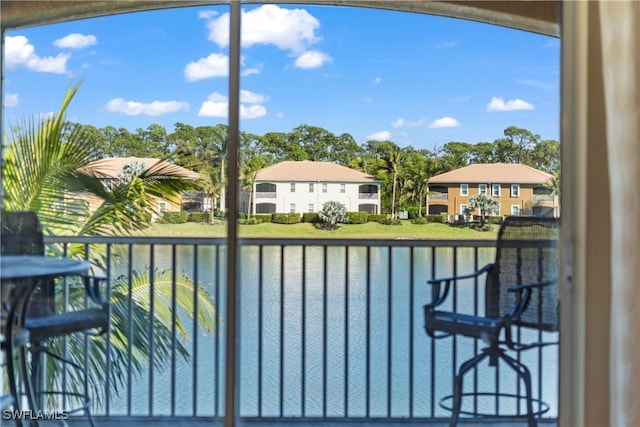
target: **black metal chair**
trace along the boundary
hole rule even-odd
[[[59,354],[52,352],[47,343],[53,339],[79,333],[98,335],[105,333],[109,327],[109,303],[103,299],[100,290],[100,283],[105,278],[86,275],[80,278],[90,305],[85,308],[67,311],[66,307],[58,308],[55,303],[55,282],[39,283],[26,308],[23,327],[27,331],[28,347],[31,357],[29,362],[26,352],[22,351],[21,365],[25,376],[30,375],[33,381],[25,381],[27,388],[34,386],[34,390],[28,389],[26,393],[31,407],[40,407],[33,399],[43,402],[46,396],[62,396],[66,398],[75,398],[81,405],[67,410],[71,412],[84,411],[93,425],[90,409],[90,402],[86,369]],[[32,212],[3,212],[0,216],[2,223],[2,233],[0,240],[3,255],[46,255],[42,230],[36,214]],[[69,390],[45,390],[41,381],[42,357],[43,353],[82,374],[83,395]]]
[[[455,335],[481,339],[487,345],[479,353],[461,365],[455,377],[453,394],[442,398],[439,405],[452,411],[451,426],[457,425],[461,413],[480,416],[487,415],[461,410],[463,397],[477,397],[488,394],[479,392],[463,393],[463,376],[488,357],[490,366],[497,366],[500,359],[515,371],[518,379],[524,382],[525,396],[507,395],[516,399],[519,406],[521,397],[526,401],[526,419],[529,427],[537,426],[536,417],[548,410],[548,405],[532,396],[531,375],[528,367],[517,358],[510,356],[508,351],[521,351],[550,344],[541,341],[524,344],[514,339],[513,327],[529,328],[539,331],[557,332],[558,328],[559,305],[557,291],[557,284],[559,219],[515,216],[505,218],[498,232],[495,262],[471,274],[427,281],[432,287],[432,301],[424,306],[425,328],[428,335],[436,339]],[[446,300],[457,281],[474,280],[486,274],[485,291],[485,316],[474,315],[439,309]],[[538,410],[534,412],[534,401],[539,403]],[[505,395],[496,390],[496,396]]]

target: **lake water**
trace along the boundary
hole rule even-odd
[[[447,416],[448,412],[438,406],[438,400],[452,391],[453,368],[474,354],[474,341],[466,338],[432,340],[424,333],[422,306],[431,299],[425,281],[432,276],[432,264],[437,276],[453,274],[453,249],[438,249],[434,256],[429,248],[376,248],[352,247],[347,251],[342,247],[250,247],[242,247],[240,275],[240,334],[241,350],[240,416],[377,417],[422,417]],[[173,391],[171,369],[145,371],[131,386],[133,396],[131,414],[136,415],[169,415],[173,395],[175,415],[222,415],[224,403],[224,248],[199,247],[197,280],[209,289],[217,304],[222,321],[217,335],[198,334],[195,349],[192,341],[185,343],[197,357],[197,362],[178,360]],[[551,406],[549,416],[557,416],[557,346],[549,346],[540,352],[536,350],[522,354],[522,359],[532,370],[535,397],[539,395]],[[477,372],[477,390],[492,391],[497,385],[502,392],[517,393],[513,374],[502,365],[498,374],[484,363]],[[494,250],[479,249],[476,264],[473,249],[457,249],[456,266],[458,274],[468,273],[492,260]],[[482,311],[482,290],[471,283],[462,284],[455,298],[458,310],[474,312],[474,298]],[[176,269],[194,277],[193,247],[177,247]],[[172,250],[167,246],[155,246],[153,265],[158,268],[171,268]],[[148,246],[134,249],[134,268],[141,269],[150,264]],[[125,393],[112,398],[110,413],[127,414]],[[465,378],[465,390],[471,390],[475,381],[473,374]],[[501,411],[516,410],[501,402]],[[540,373],[537,360],[541,355],[544,368]],[[487,410],[493,410],[494,402],[489,402]],[[544,339],[558,339],[551,334]],[[538,338],[525,335],[524,340]]]

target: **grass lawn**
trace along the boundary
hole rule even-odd
[[[486,232],[476,231],[468,227],[452,226],[435,223],[417,225],[407,221],[402,221],[402,225],[398,226],[383,225],[373,222],[362,224],[341,225],[336,231],[326,231],[314,228],[313,224],[305,223],[287,225],[268,223],[253,225],[240,225],[239,230],[240,237],[269,237],[292,238],[338,238],[355,239],[359,238],[374,239],[495,239],[498,226],[493,226],[492,231]],[[226,222],[218,221],[214,224],[187,223],[183,224],[153,224],[147,229],[137,234],[147,236],[182,237],[226,237]]]

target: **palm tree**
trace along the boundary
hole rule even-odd
[[[561,192],[561,174],[560,169],[554,173],[552,178],[543,185],[551,192],[549,193],[553,198],[553,202],[554,216],[559,216],[559,212],[556,212],[556,210],[560,211],[556,205],[556,201],[560,198]]]
[[[243,183],[243,189],[248,192],[249,196],[247,207],[247,219],[251,219],[251,208],[253,201],[252,199],[253,195],[253,189],[258,171],[266,166],[267,162],[263,155],[255,155],[246,161],[246,163],[241,168],[244,180]]]
[[[383,175],[391,175],[392,181],[391,213],[392,218],[396,218],[396,213],[395,209],[396,203],[396,191],[399,171],[402,154],[402,149],[392,142],[383,142],[384,146],[383,153],[378,162],[378,171]]]
[[[476,208],[479,209],[480,215],[480,223],[479,227],[483,230],[486,223],[486,215],[494,215],[498,214],[499,210],[499,203],[491,198],[491,196],[484,194],[479,194],[476,196],[470,196],[468,200],[468,206],[466,214],[471,214]]]
[[[65,112],[81,84],[77,84],[67,90],[58,113],[42,121],[26,120],[12,132],[11,143],[5,148],[5,166],[3,170],[4,209],[12,211],[28,210],[36,212],[42,224],[43,232],[49,235],[103,235],[128,234],[147,226],[154,211],[152,200],[157,197],[176,202],[181,191],[195,188],[195,182],[167,176],[162,162],[143,170],[134,170],[116,185],[108,186],[86,171],[85,167],[96,158],[93,142],[82,137],[81,127],[65,121]],[[189,334],[184,322],[196,316],[202,329],[207,332],[212,332],[216,323],[216,311],[210,296],[187,276],[179,276],[174,284],[166,270],[150,272],[134,272],[130,280],[116,279],[111,282],[110,304],[112,312],[110,342],[103,336],[93,340],[90,346],[92,375],[89,379],[95,401],[100,401],[107,392],[117,392],[127,366],[119,362],[127,359],[129,348],[133,357],[133,369],[138,372],[145,366],[144,361],[152,358],[154,367],[161,367],[171,354],[171,344],[175,343],[177,352],[184,357],[189,356],[182,339],[174,341],[171,334],[173,321],[180,338],[188,339]],[[67,338],[68,356],[79,365],[83,365],[84,339],[76,336]],[[83,305],[84,293],[82,285],[70,283],[68,309]],[[107,257],[101,250],[93,250],[89,255],[93,264],[102,269],[106,269]],[[66,252],[67,256],[85,257],[83,245],[72,245]],[[89,195],[100,198],[102,204],[94,211],[90,211],[85,201]],[[82,390],[81,376],[70,376],[70,385],[73,392]],[[176,301],[177,315],[157,307],[170,307],[167,301]],[[110,375],[112,390],[104,391],[104,375]],[[49,357],[47,369],[54,371],[60,367]],[[148,331],[153,331],[154,354],[149,354],[150,335]],[[62,248],[51,246],[47,249],[57,255],[62,254]],[[110,371],[106,370],[107,353],[114,362]],[[198,301],[198,312],[194,313],[194,294]],[[50,344],[61,350],[62,340]],[[48,375],[49,387],[53,386],[54,375]],[[156,309],[150,314],[149,305],[152,299]],[[130,305],[132,317],[130,323],[127,316]]]

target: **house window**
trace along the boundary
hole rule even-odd
[[[290,206],[289,212],[291,213],[295,213],[295,209],[296,207],[295,203],[291,203]]]
[[[312,203],[311,202],[308,206],[308,212],[312,213],[313,211],[314,213],[314,204]]]
[[[167,212],[167,202],[165,201],[160,201],[158,204],[158,208],[160,212]]]
[[[340,193],[346,193],[346,185],[345,183],[341,183],[340,186]]]
[[[479,184],[479,194],[487,194],[487,184]]]
[[[467,214],[468,206],[467,204],[461,204],[460,207],[460,214],[465,215]]]
[[[468,196],[469,192],[469,188],[468,184],[460,184],[460,195],[463,196]]]
[[[322,185],[322,193],[327,193],[328,189],[327,187],[328,187],[327,183],[325,182],[323,182]]]
[[[309,184],[309,193],[314,193],[314,184],[315,183],[311,182]]]
[[[290,192],[294,193],[296,189],[296,185],[295,182],[291,182],[290,185]]]
[[[500,184],[492,184],[492,197],[499,197],[500,195]]]
[[[515,198],[519,197],[519,184],[512,184],[511,187],[511,197]]]
[[[520,215],[520,206],[518,205],[512,205],[511,208],[511,214],[516,216]]]

